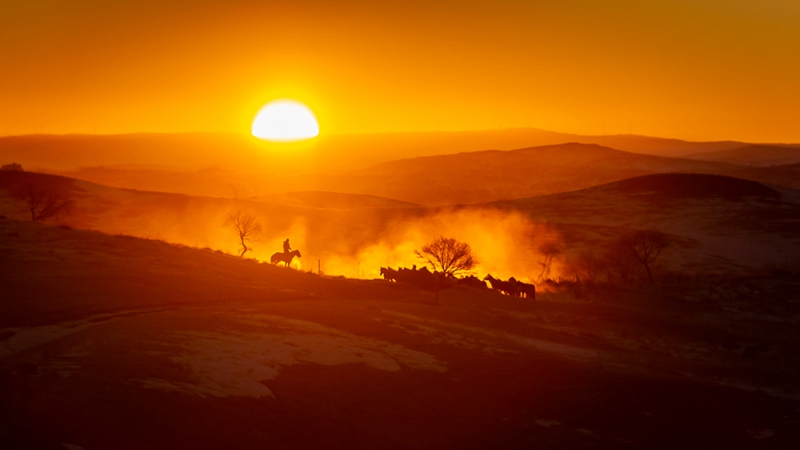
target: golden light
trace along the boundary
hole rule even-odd
[[[320,133],[316,118],[311,110],[301,102],[288,99],[271,101],[259,110],[252,124],[251,132],[254,137],[275,142],[289,142],[309,139],[315,137]]]

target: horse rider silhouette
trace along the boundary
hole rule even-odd
[[[283,243],[283,249],[284,253],[288,253],[291,252],[291,248],[289,242],[289,238],[287,238]]]

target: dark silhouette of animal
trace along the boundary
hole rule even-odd
[[[384,279],[391,281],[397,281],[397,270],[390,268],[381,267],[380,270],[380,275],[384,277]]]
[[[509,296],[512,289],[508,282],[504,281],[494,278],[491,274],[487,274],[484,278],[485,281],[488,281],[492,289],[497,290]]]
[[[276,264],[280,262],[284,262],[288,268],[289,263],[290,264],[294,257],[301,257],[300,250],[295,250],[287,253],[279,252],[273,254],[270,259],[272,264]]]
[[[521,283],[512,276],[508,279],[507,283],[508,291],[507,290],[508,295],[515,297],[521,297]]]
[[[535,285],[519,281],[512,277],[507,281],[500,280],[495,278],[490,274],[489,274],[483,279],[488,281],[493,289],[497,290],[506,295],[517,297],[527,297],[525,298],[535,299],[535,292],[536,290]]]
[[[411,285],[421,289],[432,290],[436,290],[448,288],[453,285],[454,280],[447,278],[442,272],[432,272],[426,267],[417,270],[415,265],[412,269],[404,268],[395,269],[382,267],[380,269],[380,274],[387,280]]]
[[[525,297],[531,299],[536,299],[536,286],[528,283],[520,282],[520,286],[521,294]]]
[[[466,287],[485,289],[487,289],[486,282],[481,280],[473,275],[472,276],[456,279],[456,283],[461,286],[468,286]]]

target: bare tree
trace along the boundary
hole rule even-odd
[[[3,164],[5,165],[0,166],[0,171],[23,171],[21,164],[13,162],[14,163]]]
[[[476,266],[478,262],[474,255],[470,246],[466,243],[460,242],[452,238],[446,238],[440,235],[430,243],[426,244],[422,248],[415,250],[415,255],[425,261],[433,270],[442,272],[444,276],[451,277],[461,272],[465,272],[470,270]]]
[[[574,269],[576,276],[581,277],[588,283],[595,283],[597,279],[597,275],[600,270],[601,265],[599,259],[595,256],[594,252],[588,251],[582,251],[574,261]]]
[[[628,246],[624,244],[621,238],[612,242],[606,247],[601,256],[602,264],[601,271],[604,272],[609,282],[613,283],[616,277],[623,282],[630,281],[636,277],[641,267],[637,259],[630,250]]]
[[[556,241],[547,241],[540,245],[539,251],[544,257],[544,261],[539,261],[539,263],[542,267],[542,271],[539,276],[539,282],[543,281],[549,277],[552,263],[555,258],[563,253],[563,248]]]
[[[32,221],[41,221],[71,213],[75,203],[69,197],[54,189],[45,187],[35,182],[28,182],[21,185],[11,193],[13,197],[25,204],[25,208],[26,212],[30,213]]]
[[[225,221],[226,226],[234,230],[236,233],[242,247],[241,251],[237,254],[242,258],[246,252],[253,249],[247,246],[247,242],[253,242],[255,236],[261,233],[261,226],[256,219],[255,214],[244,213],[240,211],[235,211],[237,212],[228,213],[226,223]]]
[[[654,230],[638,230],[625,235],[620,238],[620,242],[621,246],[627,249],[645,269],[651,284],[654,284],[651,268],[651,266],[661,254],[663,250],[671,245],[672,239],[664,233]]]
[[[231,190],[233,197],[238,199],[247,197],[252,190],[242,184],[234,182],[228,182],[227,185],[230,190]]]

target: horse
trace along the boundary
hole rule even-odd
[[[380,275],[384,277],[384,279],[391,281],[397,281],[397,271],[391,268],[380,267]]]
[[[504,294],[515,297],[523,297],[533,299],[535,299],[536,293],[536,289],[535,285],[519,281],[512,277],[507,281],[503,281],[495,278],[489,274],[483,279],[489,282],[492,288],[499,291]]]
[[[495,278],[489,273],[484,279],[484,281],[488,281],[492,289],[499,291],[504,294],[509,295],[511,291],[511,287],[508,282],[500,280]]]
[[[521,291],[523,295],[527,298],[531,299],[535,299],[536,297],[536,289],[535,285],[527,283],[520,282],[521,284]]]
[[[473,288],[478,288],[487,289],[486,282],[481,280],[474,275],[470,275],[470,276],[462,278],[457,279],[456,282],[459,285],[465,286]]]
[[[279,262],[285,262],[287,268],[295,256],[299,258],[301,255],[299,250],[295,250],[287,253],[282,252],[278,252],[273,254],[270,259],[272,264],[276,264]]]

